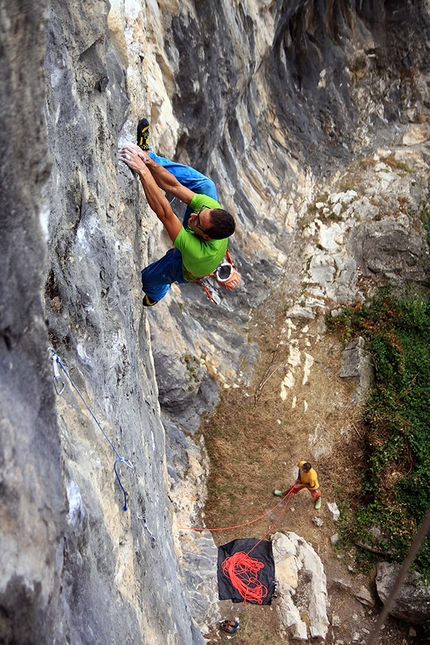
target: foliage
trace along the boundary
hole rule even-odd
[[[394,561],[403,560],[430,504],[430,304],[417,296],[396,298],[385,289],[366,306],[358,305],[344,309],[338,317],[327,319],[328,326],[346,342],[358,336],[364,337],[373,357],[375,373],[375,382],[367,402],[363,417],[366,428],[366,455],[360,505],[354,517],[349,517],[342,527],[343,537],[361,542]],[[430,539],[428,535],[415,562],[416,569],[430,577]]]

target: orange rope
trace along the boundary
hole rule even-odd
[[[251,558],[249,554],[262,542],[278,523],[284,514],[292,494],[292,487],[281,500],[287,502],[275,522],[266,533],[247,553],[240,551],[225,559],[221,565],[223,573],[239,593],[243,599],[243,605],[248,601],[253,601],[258,604],[262,604],[264,598],[268,595],[268,588],[258,580],[258,573],[260,569],[264,568],[264,564],[257,559]],[[280,504],[278,503],[275,508]]]
[[[291,496],[292,488],[287,493],[274,507],[270,509],[265,513],[257,518],[239,525],[232,526],[219,528],[197,527],[179,527],[178,531],[179,530],[206,531],[204,530],[213,531],[224,531],[233,529],[238,528],[249,525],[258,521],[262,519],[268,515],[276,509],[282,502],[286,500],[288,505],[289,500]],[[282,516],[286,509],[283,509]],[[279,517],[275,524],[279,521]]]
[[[268,593],[268,588],[258,580],[258,571],[264,567],[265,564],[254,558],[250,558],[249,555],[243,552],[237,552],[222,562],[222,571],[242,597],[245,605],[247,600],[261,604]]]
[[[275,527],[279,522],[283,516],[285,512],[289,502],[292,495],[292,491],[293,487],[291,487],[291,488],[287,493],[282,499],[281,501],[286,501],[286,503],[284,507],[281,511],[278,517],[274,523],[268,530],[264,536],[256,543],[248,553],[248,554],[252,552],[269,534]]]
[[[243,599],[244,604],[248,601],[252,601],[258,604],[262,604],[263,600],[267,595],[268,591],[267,587],[260,582],[258,578],[258,572],[264,567],[264,563],[255,558],[251,558],[249,555],[267,536],[279,522],[283,516],[290,500],[294,486],[294,484],[283,498],[271,509],[257,518],[248,522],[234,526],[219,528],[181,528],[181,530],[188,530],[201,531],[205,530],[214,531],[220,531],[243,527],[258,521],[266,516],[273,511],[284,501],[286,502],[277,519],[262,538],[252,547],[248,553],[240,551],[225,559],[221,566],[224,575],[230,581],[232,585],[239,593]]]

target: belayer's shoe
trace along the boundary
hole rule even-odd
[[[274,495],[280,497],[284,496],[283,495],[282,491],[277,489],[276,488],[273,492]]]
[[[321,508],[321,497],[317,499],[314,506],[315,509],[318,510]]]
[[[150,151],[149,138],[149,123],[146,118],[142,118],[139,122],[137,128],[137,144],[142,150],[146,151]]]
[[[143,299],[143,305],[149,307],[156,305],[158,301],[154,301],[150,299],[148,295],[145,295]]]

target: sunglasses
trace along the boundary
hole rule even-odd
[[[202,207],[198,212],[193,222],[193,225],[200,230],[203,234],[207,234],[205,230],[200,226],[200,213],[206,208]]]

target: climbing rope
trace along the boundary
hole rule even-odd
[[[283,516],[285,512],[292,494],[293,485],[281,501],[287,501],[275,522],[261,539],[246,553],[241,551],[234,554],[225,560],[222,564],[223,573],[227,577],[243,598],[243,605],[248,601],[252,601],[261,604],[268,593],[268,588],[258,580],[258,571],[264,567],[264,564],[254,558],[250,558],[250,553],[257,548],[273,530]]]
[[[264,567],[264,563],[255,558],[251,558],[247,553],[240,551],[225,559],[221,566],[223,573],[239,593],[243,599],[244,604],[249,601],[262,604],[264,598],[267,597],[268,591],[267,587],[261,583],[258,577],[258,572]]]
[[[223,574],[228,578],[233,586],[239,593],[243,599],[243,605],[248,601],[262,604],[264,599],[268,594],[268,588],[258,580],[258,572],[264,567],[264,563],[255,558],[250,558],[250,553],[257,548],[258,545],[262,543],[278,523],[285,512],[292,494],[292,487],[281,501],[287,501],[275,522],[261,539],[246,553],[242,551],[237,552],[223,561],[222,566]]]
[[[194,531],[203,531],[207,530],[212,532],[215,531],[225,531],[243,527],[249,525],[258,521],[262,519],[277,509],[285,500],[289,501],[290,498],[291,488],[281,500],[272,508],[267,511],[262,515],[254,519],[244,523],[237,525],[230,526],[226,527],[215,527],[217,528],[209,527],[179,527],[179,530],[183,530],[185,531],[189,530]],[[281,518],[285,511],[286,507],[285,507],[280,515]],[[280,518],[276,522],[273,526],[277,524]]]
[[[294,486],[294,484],[280,501],[271,509],[262,515],[255,519],[239,525],[221,528],[190,528],[181,530],[188,530],[201,531],[205,530],[214,531],[222,531],[246,526],[260,520],[276,509],[282,502],[286,502],[276,520],[269,528],[263,537],[246,553],[242,551],[237,552],[224,560],[221,566],[224,576],[230,581],[232,585],[239,593],[243,599],[243,604],[249,601],[261,604],[268,594],[268,590],[266,586],[261,583],[258,578],[258,572],[264,567],[264,563],[255,558],[250,558],[250,553],[257,548],[273,530],[282,518],[285,512],[291,497]]]
[[[129,469],[135,470],[131,462],[121,456],[112,442],[109,438],[95,415],[85,400],[82,394],[70,375],[65,365],[53,349],[48,349],[51,353],[51,358],[53,367],[54,381],[54,385],[57,395],[62,395],[66,384],[62,381],[58,367],[59,366],[64,373],[86,408],[89,413],[116,455],[117,459],[115,460],[113,468],[118,482],[123,494],[124,500],[123,510],[127,512],[127,493],[121,481],[117,468],[119,463],[124,463]]]
[[[248,555],[262,542],[266,539],[267,536],[271,533],[282,518],[287,508],[293,492],[294,484],[287,492],[282,499],[281,502],[284,501],[286,502],[284,507],[283,507],[276,520],[269,528],[264,536],[248,551]]]

